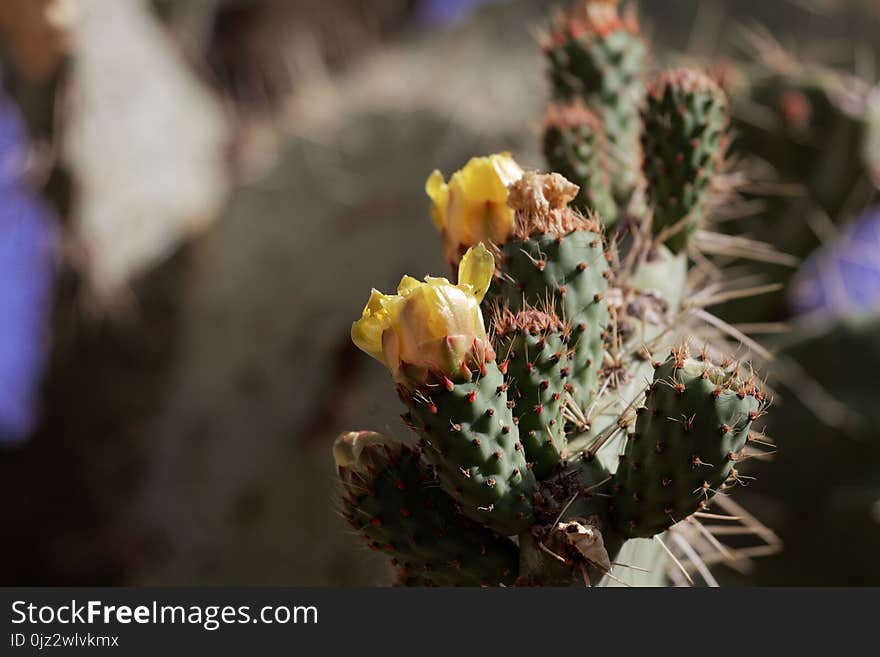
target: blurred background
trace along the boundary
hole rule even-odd
[[[364,428],[405,435],[385,369],[353,348],[348,331],[372,288],[392,289],[403,273],[446,275],[439,239],[429,219],[424,180],[435,167],[449,175],[474,155],[509,149],[523,165],[540,169],[539,128],[549,94],[537,38],[556,2],[528,0],[4,0],[0,10],[0,584],[170,584],[375,585],[388,580],[382,562],[351,536],[333,505],[332,439],[342,430]],[[880,213],[877,190],[880,185],[880,2],[870,0],[642,0],[638,13],[662,63],[686,62],[711,69],[731,92],[737,136],[731,155],[748,173],[748,216],[737,217],[737,230],[770,242],[793,258],[756,268],[755,277],[786,281],[786,291],[744,304],[732,303],[721,312],[729,321],[760,328],[762,342],[778,355],[766,372],[779,394],[768,429],[780,445],[775,458],[756,467],[758,481],[736,498],[781,535],[786,547],[734,581],[763,584],[880,584]]]

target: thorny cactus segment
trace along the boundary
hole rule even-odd
[[[612,176],[607,139],[600,119],[580,102],[569,104],[554,104],[549,107],[544,120],[543,141],[543,151],[551,170],[559,173],[580,187],[580,192],[571,204],[582,211],[597,213],[608,226],[617,219],[617,209],[612,192]]]
[[[372,432],[351,432],[340,435],[333,447],[341,486],[340,503],[343,516],[373,550],[386,552],[398,570],[399,579],[412,584],[448,586],[492,586],[513,584],[518,572],[518,550],[514,543],[463,517],[456,509],[453,500],[440,489],[430,468],[422,463],[419,451]]]
[[[641,157],[639,108],[644,94],[644,81],[646,66],[646,46],[639,32],[639,27],[634,15],[620,17],[617,0],[579,0],[552,28],[542,45],[550,65],[550,75],[555,99],[568,101],[580,99],[601,119],[610,145],[612,178],[615,196],[620,203],[625,204],[639,183]]]
[[[567,442],[563,412],[566,396],[566,383],[570,372],[569,353],[571,329],[553,314],[536,310],[526,310],[515,314],[506,309],[494,320],[498,357],[505,365],[509,397],[527,460],[537,478],[542,479],[556,471],[561,465],[563,451]]]
[[[686,68],[660,74],[650,85],[643,117],[644,125],[642,140],[644,151],[644,172],[647,183],[647,195],[653,210],[652,231],[674,252],[684,251],[690,238],[704,220],[713,181],[721,169],[727,143],[726,132],[728,121],[727,99],[720,87],[707,75]]]
[[[612,518],[617,530],[627,537],[652,537],[705,506],[715,493],[738,481],[738,473],[734,466],[749,438],[752,423],[761,413],[764,397],[752,376],[745,376],[739,362],[712,363],[704,352],[696,359],[690,358],[686,346],[675,348],[665,362],[656,364],[654,378],[648,389],[645,406],[639,409],[634,432],[628,437],[625,453],[613,481]]]
[[[436,170],[430,175],[426,183],[426,191],[432,202],[431,214],[435,225],[442,235],[446,257],[453,267],[457,267],[463,253],[468,249],[481,243],[503,244],[513,232],[514,222],[513,212],[507,205],[507,187],[521,177],[523,170],[507,152],[483,157],[474,157],[460,170],[454,173],[446,183],[440,171]]]
[[[396,295],[386,295],[374,290],[358,321],[353,324],[351,332],[353,342],[361,349],[387,366],[397,383],[411,387],[422,385],[430,379],[469,380],[474,367],[481,369],[485,360],[492,357],[492,347],[488,340],[480,305],[495,272],[494,259],[486,248],[481,245],[468,251],[459,266],[459,285],[452,285],[446,278],[426,277],[424,283],[404,275]]]
[[[412,390],[399,386],[398,391],[402,401],[409,407],[409,413],[404,416],[405,421],[423,437],[425,458],[436,467],[442,488],[457,502],[465,515],[504,535],[515,535],[533,523],[532,498],[536,480],[527,463],[519,432],[507,394],[508,386],[498,364],[487,360],[472,381],[454,383],[448,379]]]
[[[516,227],[514,238],[503,247],[501,261],[502,295],[512,312],[549,303],[572,328],[570,347],[572,351],[569,385],[572,397],[580,408],[587,408],[596,390],[603,353],[603,334],[608,323],[608,308],[605,298],[610,273],[598,222],[569,208],[568,204],[578,189],[558,174],[541,175],[530,172],[511,187],[509,203],[516,209]]]

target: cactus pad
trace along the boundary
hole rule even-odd
[[[612,192],[612,180],[607,141],[603,125],[596,115],[580,103],[550,105],[545,118],[543,137],[543,151],[550,169],[561,174],[581,188],[571,205],[576,208],[597,213],[606,225],[612,224],[617,218],[617,209]]]
[[[431,469],[422,463],[419,451],[369,432],[342,435],[337,442],[337,451],[346,449],[345,441],[359,452],[356,459],[337,458],[339,477],[343,484],[341,503],[343,516],[364,539],[371,549],[387,553],[398,570],[398,580],[413,585],[468,586],[511,584],[518,573],[518,548],[510,541],[459,515],[452,499],[439,489]]]
[[[568,344],[570,340],[570,329],[553,315],[535,310],[526,310],[515,315],[508,311],[502,312],[495,322],[499,359],[506,363],[506,379],[509,385],[508,392],[527,460],[537,478],[542,479],[553,473],[560,466],[566,441],[562,411],[565,400],[565,384],[569,371]]]
[[[483,366],[483,372],[462,383],[444,382],[412,390],[398,387],[401,398],[411,409],[403,418],[424,438],[426,460],[436,465],[441,485],[458,503],[465,515],[504,535],[515,535],[533,522],[532,501],[535,479],[527,463],[512,410],[508,403],[507,385],[497,363],[490,361]]]
[[[586,408],[596,390],[603,351],[602,335],[608,323],[608,310],[605,298],[610,274],[598,223],[566,207],[578,189],[558,174],[545,176],[528,173],[510,189],[509,203],[517,210],[515,237],[503,247],[501,270],[504,282],[502,293],[512,311],[517,312],[528,306],[551,305],[572,328],[571,347],[572,355],[569,393],[579,406]]]
[[[612,518],[619,532],[629,537],[648,537],[661,532],[700,509],[718,489],[737,476],[734,465],[748,439],[752,422],[759,414],[763,397],[752,377],[740,378],[738,363],[712,364],[703,353],[696,360],[689,357],[686,346],[675,348],[666,362],[656,364],[653,381],[648,388],[646,404],[639,411],[634,432],[628,438],[625,453],[613,481]]]
[[[689,239],[699,226],[706,211],[713,180],[721,168],[727,142],[726,133],[728,122],[727,98],[720,87],[707,75],[686,69],[662,73],[649,86],[646,105],[643,115],[645,129],[642,138],[645,156],[644,165],[648,199],[654,210],[652,227],[655,235],[668,233],[665,243],[674,253],[685,249]]]

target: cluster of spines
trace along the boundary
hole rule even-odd
[[[704,349],[697,358],[691,360],[686,344],[674,349],[664,362],[654,362],[654,378],[646,390],[646,404],[639,408],[634,430],[628,437],[625,451],[614,479],[611,516],[618,530],[628,537],[651,537],[706,506],[712,495],[738,476],[734,466],[749,438],[752,422],[757,419],[766,400],[753,375],[741,376],[740,365],[736,360],[713,364]]]
[[[340,502],[342,515],[364,540],[370,549],[389,555],[401,581],[422,585],[457,586],[486,586],[509,585],[515,580],[518,569],[518,551],[512,542],[465,518],[456,509],[453,500],[440,489],[432,470],[422,461],[420,451],[398,442],[385,440],[373,433],[379,439],[364,447],[357,464],[338,465],[338,472],[342,487]]]
[[[643,116],[644,128],[642,139],[647,197],[653,211],[652,232],[674,252],[683,251],[704,218],[714,182],[721,169],[727,145],[728,112],[726,95],[714,80],[707,75],[691,69],[678,69],[660,74],[649,84]]]

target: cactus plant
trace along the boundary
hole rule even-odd
[[[712,364],[704,351],[697,360],[690,358],[686,346],[674,350],[665,362],[655,364],[654,378],[646,393],[648,398],[639,411],[634,431],[629,438],[623,460],[614,478],[612,508],[618,531],[629,537],[651,537],[705,506],[710,495],[725,485],[729,477],[734,483],[737,475],[733,467],[748,439],[751,423],[757,418],[763,394],[756,388],[752,378],[740,378],[739,363]]]
[[[604,299],[610,274],[605,255],[600,224],[596,219],[582,216],[567,206],[577,194],[577,187],[558,174],[543,176],[530,172],[510,187],[509,205],[516,210],[514,237],[502,248],[499,283],[500,295],[514,313],[528,306],[548,302],[558,309],[565,321],[571,324],[571,340],[577,347],[572,354],[571,363],[572,377],[568,382],[571,395],[584,409],[589,405],[598,385],[598,373],[602,359],[602,335],[608,324],[608,309]]]
[[[499,345],[499,353],[506,364],[506,373],[509,382],[508,395],[520,434],[525,456],[537,477],[543,478],[551,474],[560,464],[567,440],[564,423],[560,419],[566,393],[565,385],[569,374],[569,349],[571,329],[554,314],[535,310],[524,310],[515,314],[506,307],[499,315],[494,324]]]
[[[688,254],[696,252],[695,227],[703,225],[713,206],[727,135],[727,103],[721,88],[695,70],[659,74],[641,114],[644,44],[610,0],[585,0],[569,17],[551,55],[556,97],[584,104],[551,108],[544,137],[548,158],[578,178],[588,193],[559,173],[524,171],[507,153],[473,159],[447,182],[435,171],[426,185],[447,258],[457,269],[457,283],[428,276],[423,283],[405,275],[395,296],[374,291],[351,332],[355,345],[387,366],[405,409],[404,423],[418,435],[418,449],[372,438],[367,473],[351,479],[352,434],[340,438],[336,455],[342,481],[344,516],[371,545],[391,545],[407,564],[398,584],[607,585],[634,582],[662,583],[664,556],[673,553],[661,536],[683,545],[688,559],[673,559],[685,579],[692,578],[682,560],[707,572],[681,525],[701,528],[698,518],[716,493],[742,481],[733,461],[751,457],[766,401],[749,364],[725,356],[744,340],[751,348],[761,348],[704,310],[728,287],[703,282],[699,271],[688,270]],[[425,509],[425,491],[386,485],[380,470],[397,477],[404,461],[412,481],[431,482],[445,509],[439,521],[456,534],[427,549],[409,542],[416,518],[400,519],[399,509]],[[599,194],[617,203],[626,195],[627,218],[609,231]],[[607,171],[603,169],[602,130],[613,150],[632,150]],[[587,159],[585,166],[570,166],[572,153]],[[486,546],[486,561],[475,559],[475,546]],[[702,345],[696,358],[688,354],[698,335]],[[508,537],[519,544],[515,569]],[[632,575],[647,566],[655,570],[645,579]],[[642,128],[649,158],[641,158]],[[736,550],[721,547],[719,554],[727,558]],[[369,494],[352,494],[352,482]],[[675,223],[686,227],[674,233],[666,230]],[[379,527],[366,520],[388,517]],[[636,185],[647,203],[636,202]]]
[[[729,84],[733,105],[733,121],[737,134],[736,148],[742,153],[759,158],[770,164],[781,181],[801,186],[804,194],[834,221],[844,220],[847,208],[857,207],[875,194],[880,185],[880,150],[876,142],[880,129],[880,91],[860,79],[817,64],[803,64],[791,54],[777,48],[763,60],[742,68]],[[802,248],[811,244],[793,244],[803,256]]]

